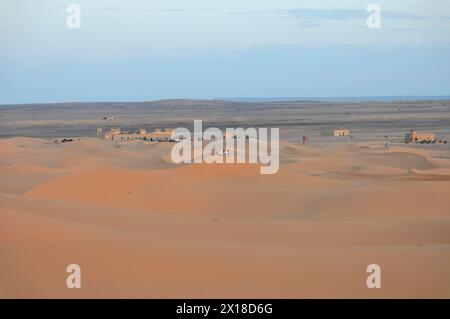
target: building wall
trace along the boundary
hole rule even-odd
[[[409,142],[413,142],[430,141],[435,141],[436,139],[436,134],[434,133],[427,133],[423,132],[411,131],[412,132],[408,132],[405,136],[405,140]]]
[[[111,129],[110,131],[104,134],[104,138],[107,140],[121,141],[142,140],[154,141],[155,140],[163,141],[167,141],[171,140],[173,129],[165,129],[163,132],[159,129],[155,130],[155,132],[148,133],[145,129],[141,129],[137,132],[121,132],[120,129]]]
[[[142,140],[145,135],[141,134],[133,133],[123,133],[115,135],[112,138],[112,140],[116,141],[125,140]]]
[[[335,137],[340,136],[349,136],[350,134],[349,130],[347,129],[341,129],[339,130],[334,130],[334,135]]]

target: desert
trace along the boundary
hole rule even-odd
[[[5,298],[450,298],[450,187],[450,100],[428,100],[381,102],[240,102],[209,100],[168,100],[142,103],[17,105],[0,107],[0,297]],[[96,137],[96,127],[153,128],[160,127],[189,127],[195,119],[203,119],[207,126],[225,127],[280,127],[279,170],[275,175],[261,175],[259,163],[174,164],[170,156],[174,143],[145,141],[109,141]],[[412,129],[436,133],[436,143],[404,143],[405,133]],[[66,285],[68,264],[80,264],[82,274],[81,289],[68,289]],[[382,289],[368,289],[366,267],[377,263],[382,269]],[[351,135],[335,137],[324,133],[339,127],[349,128]],[[112,121],[103,121],[104,116],[115,116]],[[63,138],[72,140],[66,143],[54,142]],[[308,144],[302,142],[302,136],[308,136]]]

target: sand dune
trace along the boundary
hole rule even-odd
[[[337,143],[329,147],[304,146],[283,141],[280,148],[281,166],[277,175],[260,175],[258,164],[174,165],[169,158],[171,143],[111,143],[85,138],[64,145],[41,139],[15,138],[0,140],[0,297],[291,297],[450,297],[450,177],[448,159],[435,157],[450,154],[450,149],[436,151],[398,146],[370,148],[355,147],[354,143]],[[65,285],[65,266],[75,262],[82,267],[83,287],[79,290],[68,290]],[[371,291],[365,286],[366,266],[372,263],[381,264],[383,271],[383,288]]]

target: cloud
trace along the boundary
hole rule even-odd
[[[395,28],[391,30],[394,32],[414,32],[421,31],[425,31],[428,29],[422,28]]]
[[[162,13],[171,13],[184,12],[188,10],[184,8],[173,8],[171,9],[153,9],[145,10],[145,12]]]
[[[290,10],[281,10],[277,11],[282,15],[287,16],[308,20],[349,20],[353,19],[364,18],[367,14],[365,10],[347,10],[325,9],[292,9]]]
[[[120,11],[120,8],[116,6],[106,6],[108,7],[104,7],[105,10],[110,11]]]
[[[300,27],[305,28],[312,28],[320,26],[320,21],[327,20],[346,20],[363,19],[368,14],[362,10],[344,10],[322,9],[292,9],[290,10],[278,10],[275,15],[283,19],[294,20],[298,23]]]
[[[249,15],[262,14],[266,14],[276,12],[272,10],[244,10],[246,11],[240,10],[242,11],[232,11],[228,12],[228,14],[233,15]]]
[[[260,14],[284,19],[295,20],[299,23],[301,27],[306,28],[316,27],[320,26],[320,21],[330,20],[349,21],[351,20],[366,19],[369,13],[363,7],[361,10],[351,9],[299,9],[277,10],[264,10],[242,11],[237,11],[229,12],[229,14],[243,14],[256,15]],[[398,11],[386,11],[382,10],[381,13],[383,19],[400,20],[426,20],[431,18],[427,16]]]
[[[329,20],[345,20],[366,19],[368,15],[367,10],[345,9],[293,9],[289,10],[280,10],[278,11],[280,15],[288,16],[308,21]],[[424,20],[429,19],[429,17],[420,15],[412,14],[404,12],[398,11],[386,11],[382,10],[381,15],[383,19],[410,20]]]
[[[413,14],[405,12],[397,11],[382,11],[382,17],[386,19],[401,20],[427,20],[431,19],[431,17],[422,15]]]
[[[144,10],[144,12],[151,13],[171,13],[190,12],[213,12],[217,10],[210,8],[191,9],[183,8],[168,8],[166,9],[150,9]]]

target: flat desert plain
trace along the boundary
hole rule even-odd
[[[280,127],[280,169],[276,175],[260,175],[260,164],[173,164],[169,155],[174,143],[138,142],[112,142],[81,135],[69,143],[54,143],[58,127],[76,126],[77,120],[87,125],[100,126],[96,119],[88,123],[81,110],[62,105],[55,117],[20,119],[15,107],[1,107],[3,137],[0,141],[0,297],[5,298],[132,298],[394,298],[450,298],[450,146],[442,143],[422,145],[404,144],[399,141],[406,128],[433,131],[448,139],[450,101],[370,105],[336,105],[297,103],[274,106],[235,106],[231,114],[216,106],[209,114],[202,110],[188,116],[178,109],[196,107],[183,105],[176,110],[165,109],[172,126],[208,114],[211,122],[235,127],[240,123]],[[68,289],[66,266],[77,263],[81,268],[81,289]],[[368,289],[366,266],[377,263],[381,268],[381,289]],[[352,138],[322,136],[323,129],[344,125],[353,131]],[[118,126],[143,124],[128,114],[129,107],[122,114]],[[33,112],[40,115],[46,113],[25,105],[22,118]],[[35,137],[14,136],[14,129],[23,132],[37,132]],[[301,145],[301,134],[310,136],[310,145]],[[38,134],[45,125],[45,137]],[[106,114],[103,108],[97,114]]]

